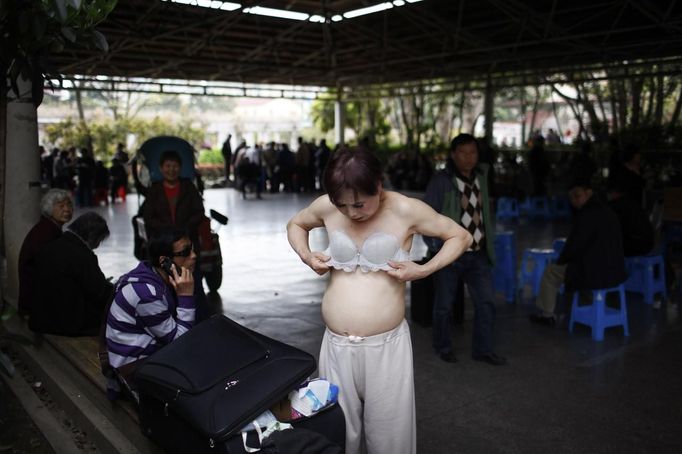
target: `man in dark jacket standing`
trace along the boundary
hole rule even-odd
[[[569,193],[571,203],[577,211],[574,222],[562,252],[556,262],[548,265],[543,274],[536,303],[542,314],[530,316],[531,321],[539,324],[552,325],[556,323],[555,317],[556,299],[559,288],[564,284],[567,292],[583,290],[609,288],[616,286],[625,281],[626,277],[622,239],[619,222],[615,213],[598,199],[593,193],[589,181],[579,179],[572,183]]]
[[[221,152],[223,157],[224,163],[224,173],[225,177],[224,181],[226,186],[230,181],[230,177],[232,160],[232,156],[231,139],[232,135],[228,133],[228,135],[222,146]]]
[[[487,177],[488,165],[479,162],[478,146],[474,137],[468,134],[459,134],[451,143],[448,170],[437,174],[428,184],[424,201],[439,213],[449,217],[469,231],[475,239],[472,247],[453,263],[434,273],[435,295],[433,311],[433,347],[443,361],[456,363],[450,330],[450,319],[452,315],[452,304],[460,278],[467,286],[474,304],[474,321],[472,351],[472,359],[494,365],[505,365],[507,360],[493,352],[492,340],[495,317],[494,294],[491,271],[494,260],[494,235],[495,229],[490,210],[488,181]],[[425,238],[431,254],[437,252],[443,243],[433,238]]]

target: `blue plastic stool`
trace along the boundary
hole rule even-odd
[[[497,204],[496,215],[497,219],[502,219],[519,218],[519,208],[517,200],[515,198],[505,197],[501,197],[497,200]]]
[[[593,300],[591,305],[578,306],[579,292],[574,292],[569,327],[569,332],[573,332],[574,323],[580,323],[591,327],[592,335],[592,339],[596,341],[603,341],[604,337],[604,330],[609,327],[618,326],[623,326],[624,336],[629,336],[625,291],[624,285],[620,284],[619,286],[606,289],[598,289],[592,290],[592,296]],[[607,307],[605,301],[607,293],[619,293],[620,300],[619,309],[615,309]]]
[[[507,303],[514,303],[516,296],[516,258],[515,235],[513,231],[506,231],[502,232],[497,232],[495,238],[495,247],[496,263],[493,272],[495,290],[503,292]]]
[[[626,269],[629,276],[624,285],[627,291],[643,294],[645,303],[650,305],[654,303],[654,298],[657,293],[661,293],[664,300],[667,296],[664,263],[662,255],[649,255],[645,256],[629,257],[625,259]]]
[[[549,219],[551,215],[548,198],[544,196],[535,196],[530,198],[527,206],[528,210],[527,215],[532,218],[540,218]]]
[[[554,250],[556,254],[556,259],[560,255],[564,247],[566,242],[566,238],[558,238],[553,241],[552,245],[552,249]]]
[[[570,202],[567,196],[553,196],[550,200],[550,211],[552,219],[566,218],[570,218],[572,214]]]
[[[518,275],[518,288],[522,293],[526,284],[531,284],[532,294],[533,297],[537,296],[541,279],[544,271],[547,265],[557,258],[554,249],[543,249],[533,248],[531,249],[526,249],[523,254]]]

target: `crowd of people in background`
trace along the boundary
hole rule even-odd
[[[250,147],[244,139],[233,151],[231,144],[231,135],[223,142],[222,153],[225,164],[225,185],[231,185],[234,177],[237,186],[245,198],[248,189],[253,189],[259,199],[262,192],[276,193],[281,192],[313,192],[321,189],[322,174],[331,154],[331,150],[326,143],[326,139],[321,139],[316,145],[315,140],[306,143],[302,137],[298,137],[296,150],[292,151],[288,144],[271,141],[266,144],[256,144]]]
[[[41,177],[43,184],[49,188],[63,189],[74,193],[79,207],[89,207],[112,203],[119,201],[124,202],[128,188],[128,173],[126,166],[130,160],[123,144],[119,143],[115,154],[107,167],[102,160],[96,160],[93,152],[90,148],[84,147],[79,149],[72,147],[61,149],[56,147],[47,152],[44,147],[40,146],[41,170]]]

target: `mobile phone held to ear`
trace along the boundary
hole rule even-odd
[[[166,257],[161,261],[160,266],[169,276],[173,276],[172,271],[171,271],[173,266],[174,266],[179,275],[180,273],[181,275],[181,269],[177,264],[173,263],[171,259],[167,257]]]

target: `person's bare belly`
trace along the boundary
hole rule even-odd
[[[389,331],[399,325],[403,321],[405,308],[404,297],[405,284],[381,271],[365,273],[358,268],[355,272],[350,273],[340,270],[331,270],[331,278],[323,298],[322,307],[323,319],[329,329],[338,334],[360,336],[365,337]]]

